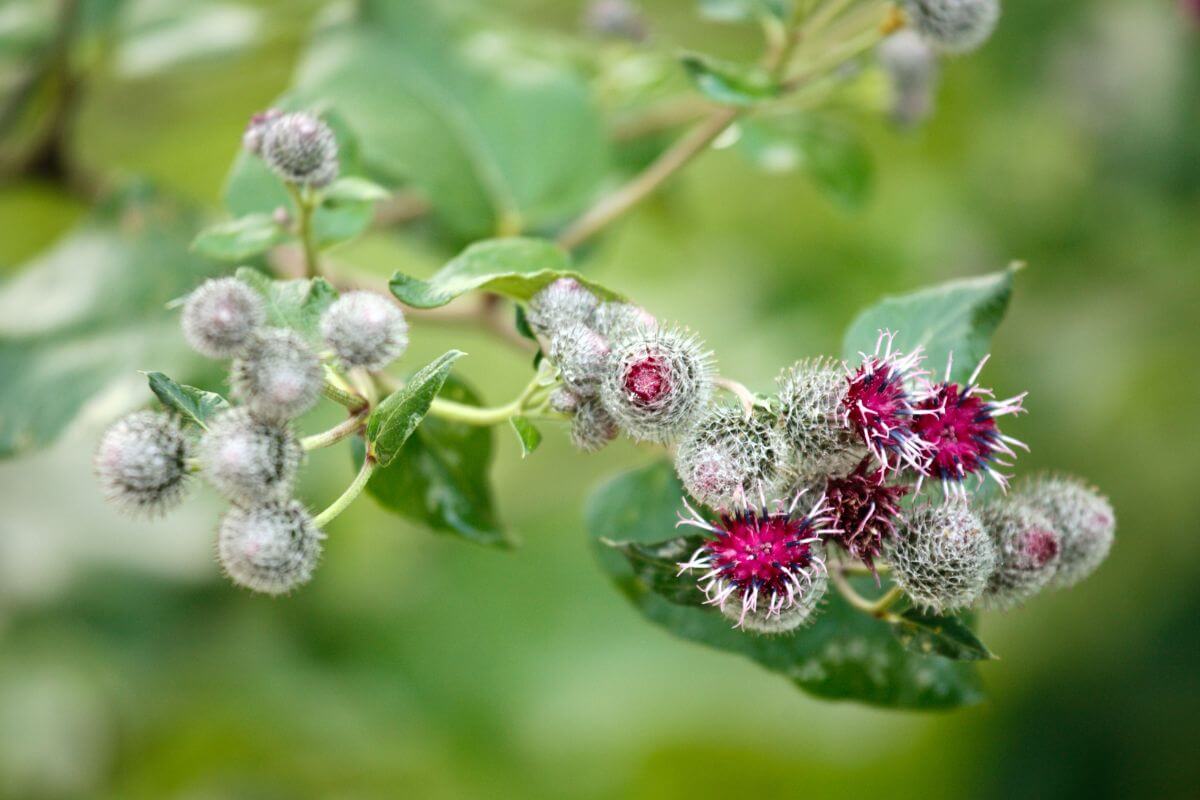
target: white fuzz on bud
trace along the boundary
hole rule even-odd
[[[767,603],[759,603],[753,610],[745,611],[743,601],[735,595],[731,595],[719,607],[721,614],[742,629],[763,635],[778,635],[791,632],[813,621],[817,609],[827,590],[828,576],[824,570],[813,570],[809,580],[795,593],[794,604],[773,613]]]
[[[914,28],[937,48],[948,53],[966,53],[979,47],[991,36],[997,24],[1000,13],[999,0],[905,0],[905,7],[909,19]]]
[[[1061,549],[1060,534],[1045,516],[1026,504],[1010,497],[989,504],[979,511],[979,518],[995,546],[997,553],[997,565],[982,596],[982,604],[988,608],[1005,610],[1018,606],[1039,592],[1056,574]]]
[[[630,303],[610,301],[601,304],[596,308],[591,324],[593,329],[611,341],[618,341],[640,330],[652,330],[658,327],[656,318],[643,308]]]
[[[283,179],[293,184],[314,186],[319,188],[329,184],[336,178],[339,170],[337,142],[333,132],[322,120],[308,113],[298,112],[283,115],[269,123],[262,135],[261,154],[268,166]]]
[[[699,502],[712,508],[729,509],[755,503],[760,497],[783,497],[793,485],[792,452],[783,433],[774,421],[757,412],[748,420],[742,407],[725,407],[712,409],[681,439],[675,458],[676,471],[688,493]]]
[[[289,500],[271,502],[247,508],[234,506],[227,512],[220,524],[217,547],[218,559],[227,576],[236,584],[254,591],[274,595],[285,593],[308,582],[320,558],[324,534],[314,526],[312,518],[299,501]]]
[[[937,79],[937,57],[933,50],[919,34],[910,29],[903,29],[885,39],[877,49],[878,60],[890,79],[892,90],[892,117],[899,124],[905,126],[916,125],[928,117],[932,111],[934,90]]]
[[[564,387],[558,387],[551,394],[548,400],[548,404],[551,410],[561,414],[568,415],[574,414],[580,403],[580,398],[568,389]]]
[[[249,286],[236,278],[227,277],[207,280],[189,295],[184,305],[181,320],[185,339],[192,348],[204,355],[213,358],[226,358],[236,356],[266,319],[263,298]]]
[[[234,503],[245,506],[252,505],[271,499],[281,499],[289,497],[296,473],[303,456],[303,449],[288,425],[268,423],[257,419],[244,407],[226,411],[212,420],[199,445],[199,457],[206,478],[221,494]]]
[[[573,278],[559,278],[547,286],[531,298],[527,310],[526,319],[530,326],[538,335],[549,336],[573,323],[589,324],[598,304],[598,300],[592,292]]]
[[[1090,576],[1107,556],[1113,544],[1115,533],[1115,513],[1109,501],[1094,488],[1075,477],[1040,475],[1023,482],[1014,493],[1013,497],[1041,512],[1060,533],[1062,546],[1056,573],[1048,585],[1054,588],[1067,588]]]
[[[601,449],[617,437],[619,431],[617,424],[594,397],[580,399],[572,417],[570,436],[571,443],[582,452],[594,452]]]
[[[102,437],[94,457],[94,467],[107,499],[123,510],[135,515],[156,516],[178,505],[186,493],[188,478],[187,460],[191,452],[191,444],[178,421],[168,414],[149,411],[139,411],[125,417],[110,426]]]
[[[321,331],[325,341],[335,352],[342,363],[348,366],[359,366],[374,370],[381,369],[400,356],[408,346],[408,328],[403,312],[395,302],[377,293],[366,291],[354,291],[344,294],[327,309],[321,319]]]
[[[553,332],[551,336],[549,358],[558,368],[565,386],[577,395],[583,397],[594,396],[610,350],[608,342],[603,336],[581,323],[572,323]]]
[[[713,363],[711,355],[696,337],[676,327],[661,329],[637,330],[614,346],[605,368],[600,395],[604,407],[623,430],[635,439],[663,443],[670,442],[688,429],[708,406],[713,392]]]
[[[962,502],[952,501],[944,504],[918,506],[908,513],[904,527],[885,546],[884,552],[894,578],[916,605],[926,610],[940,614],[969,607],[979,599],[996,567],[997,557],[995,546],[976,515]]]
[[[868,453],[860,439],[840,424],[839,410],[848,387],[845,370],[833,359],[813,359],[798,362],[777,378],[781,420],[795,454],[797,471],[803,482],[823,481],[826,476],[849,474]]]
[[[253,155],[261,155],[263,142],[266,132],[274,122],[284,115],[279,109],[272,108],[252,116],[244,131],[242,141],[243,149]]]
[[[583,23],[586,30],[600,36],[639,42],[643,41],[648,35],[646,23],[639,9],[629,0],[593,0],[585,7]]]
[[[323,372],[319,358],[298,334],[288,329],[262,329],[254,335],[232,367],[230,381],[233,395],[243,401],[258,418],[276,421],[294,418],[305,412],[315,404],[323,383]]]

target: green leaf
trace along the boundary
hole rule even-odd
[[[196,215],[142,187],[134,187],[105,202],[54,245],[0,284],[0,423],[0,457],[11,456],[52,442],[92,397],[122,387],[118,396],[132,398],[142,386],[137,370],[164,364],[180,375],[196,375],[207,363],[188,350],[178,329],[178,314],[165,310],[166,302],[190,291],[215,270],[212,262],[188,252],[187,246],[199,220]]]
[[[437,532],[450,534],[479,544],[508,547],[514,544],[505,535],[496,517],[488,473],[492,456],[492,429],[427,417],[405,443],[389,467],[375,469],[366,490],[387,509]],[[465,404],[482,405],[479,396],[453,376],[449,376],[440,394],[444,398]],[[364,447],[355,440],[355,456],[360,466]]]
[[[952,381],[964,382],[979,362],[989,352],[991,338],[1006,313],[1012,294],[1013,277],[1020,266],[1015,264],[1004,270],[974,278],[952,281],[904,295],[887,298],[861,312],[851,324],[844,338],[843,357],[851,362],[857,360],[860,352],[873,353],[880,329],[897,332],[896,346],[908,352],[918,346],[924,347],[935,374],[953,353]]]
[[[619,295],[571,271],[570,255],[553,243],[545,240],[518,237],[488,240],[471,245],[428,280],[417,279],[398,272],[393,275],[390,284],[391,292],[404,303],[417,308],[431,308],[444,305],[465,293],[478,290],[500,294],[521,302],[526,301],[544,287],[560,277],[569,276],[578,280],[603,299],[621,299]]]
[[[404,444],[421,423],[435,398],[440,391],[455,361],[465,354],[457,350],[451,350],[415,373],[402,388],[389,395],[372,413],[368,421],[366,435],[371,447],[371,452],[381,466],[386,467],[391,463]]]
[[[235,272],[236,277],[249,285],[261,294],[266,302],[267,317],[271,326],[292,328],[314,344],[321,342],[320,319],[325,310],[337,299],[337,291],[323,278],[305,279],[275,280],[253,268],[242,267]]]
[[[221,395],[191,386],[179,384],[161,372],[145,372],[151,390],[158,398],[165,408],[176,412],[185,420],[202,428],[207,428],[206,421],[215,414],[228,408],[229,404]]]
[[[390,199],[391,193],[387,189],[365,178],[359,177],[341,177],[323,191],[323,197],[326,203],[337,204],[349,202],[375,202]]]
[[[536,230],[559,226],[587,207],[607,174],[608,148],[604,125],[580,63],[560,48],[514,37],[486,15],[450,12],[444,0],[364,0],[342,23],[323,27],[297,69],[297,83],[281,104],[290,107],[313,106],[332,97],[360,136],[365,172],[342,171],[346,174],[363,174],[390,185],[406,182],[430,201],[432,219],[453,245],[493,235],[500,230]]]
[[[270,214],[258,213],[223,222],[205,229],[192,241],[192,250],[206,257],[226,261],[240,261],[264,252],[290,239],[290,233],[275,222]]]
[[[950,659],[966,661],[996,659],[995,655],[984,645],[965,622],[955,617],[945,617],[925,613],[913,607],[899,615],[900,619],[893,623],[893,633],[905,648],[914,653],[939,655]]]
[[[702,17],[717,22],[742,22],[754,19],[764,14],[772,16],[781,21],[790,19],[793,3],[789,0],[700,0],[700,12]]]
[[[738,148],[759,168],[771,173],[803,172],[823,194],[842,207],[853,210],[863,207],[873,186],[874,170],[869,150],[853,129],[824,118],[804,115],[773,123],[756,120],[739,123],[742,134],[738,141]]]
[[[527,457],[535,451],[542,441],[543,437],[539,429],[526,417],[518,415],[509,419],[510,424],[517,436],[522,448],[522,458]]]
[[[681,58],[681,64],[697,88],[709,99],[720,104],[748,107],[777,96],[780,90],[778,83],[773,80],[768,72],[760,67],[734,63],[696,54],[688,54]]]
[[[831,588],[819,617],[811,627],[781,636],[765,637],[738,631],[713,608],[695,606],[694,576],[676,576],[676,561],[686,560],[692,540],[671,538],[683,491],[669,462],[660,462],[621,475],[599,488],[587,505],[587,527],[604,570],[645,617],[682,638],[744,656],[786,677],[802,689],[820,697],[851,700],[884,707],[921,709],[948,708],[979,702],[982,696],[978,674],[972,664],[910,653],[894,637],[888,624],[854,610]]]

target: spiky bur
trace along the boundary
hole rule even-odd
[[[165,413],[139,410],[113,423],[103,434],[94,457],[94,469],[108,501],[127,513],[143,516],[157,516],[179,505],[187,491],[189,474],[187,461],[191,454],[191,443],[177,419]]]
[[[1060,535],[1046,516],[1025,503],[1007,498],[988,504],[978,512],[979,518],[995,546],[997,553],[997,565],[980,600],[985,607],[1004,610],[1018,606],[1039,592],[1053,578],[1058,566],[1061,547]]]
[[[696,337],[677,327],[637,331],[613,346],[600,386],[600,397],[604,407],[625,433],[638,440],[667,443],[687,430],[709,404],[713,390],[713,365],[711,355]]]
[[[978,376],[987,360],[985,356],[964,387],[949,381],[951,365],[947,365],[946,380],[930,387],[926,395],[916,403],[917,414],[913,421],[913,431],[927,444],[928,474],[941,482],[946,496],[966,497],[965,481],[971,476],[978,476],[981,483],[985,474],[991,476],[1003,489],[1007,489],[1008,477],[997,470],[998,466],[1011,467],[1012,463],[1003,459],[1016,457],[1012,446],[1028,449],[1024,443],[1001,433],[996,422],[997,417],[1022,413],[1025,393],[1003,400],[995,401],[993,392],[977,385]]]
[[[608,340],[603,336],[582,323],[576,322],[557,329],[551,334],[549,358],[558,367],[561,378],[566,387],[578,396],[585,397],[595,396],[610,350]]]
[[[791,448],[775,420],[757,412],[748,419],[742,407],[723,406],[709,410],[681,440],[675,458],[676,471],[687,492],[699,502],[710,507],[732,507],[763,496],[777,497],[786,493],[794,483]]]
[[[1090,576],[1107,556],[1113,544],[1115,533],[1115,513],[1109,501],[1095,489],[1077,478],[1066,476],[1038,475],[1020,483],[1012,497],[1043,513],[1060,534],[1062,546],[1057,569],[1049,584],[1052,588],[1067,588]]]
[[[213,358],[228,358],[237,355],[267,318],[262,297],[249,286],[237,278],[227,277],[207,280],[189,295],[183,307],[181,321],[185,339],[192,348],[204,355]]]
[[[377,293],[368,291],[352,291],[341,295],[322,315],[320,323],[321,334],[327,344],[336,354],[341,363],[347,366],[380,370],[403,354],[408,344],[408,327],[403,312],[395,302]]]
[[[558,413],[570,416],[575,413],[581,401],[578,395],[565,387],[560,386],[552,391],[548,399],[548,405],[550,409]]]
[[[230,380],[233,395],[244,402],[258,418],[275,421],[290,419],[300,415],[315,404],[323,383],[323,373],[319,358],[299,335],[291,330],[266,328],[257,331],[232,366]]]
[[[618,436],[619,430],[617,424],[595,397],[586,397],[578,400],[572,416],[570,436],[571,443],[579,450],[585,452],[594,452],[601,449]]]
[[[777,396],[781,417],[789,442],[794,450],[800,481],[804,483],[818,482],[829,475],[842,475],[854,469],[867,453],[862,441],[841,423],[841,405],[847,391],[847,383],[844,370],[839,363],[831,359],[814,359],[797,362],[777,378],[779,388]]]
[[[991,36],[997,24],[1000,13],[999,0],[905,0],[905,8],[910,22],[917,31],[939,50],[954,54],[966,53],[979,47]]]
[[[574,323],[589,324],[599,303],[595,295],[578,281],[572,278],[559,278],[548,285],[532,297],[527,308],[526,319],[530,326],[538,335],[549,337],[555,332]]]
[[[860,440],[885,471],[901,469],[905,464],[922,474],[925,470],[928,445],[913,429],[913,418],[916,411],[910,385],[925,374],[920,368],[923,355],[920,347],[906,354],[894,349],[895,333],[881,331],[873,354],[862,353],[863,362],[847,377],[848,386],[840,401],[839,416],[841,425]]]
[[[275,595],[285,593],[308,582],[320,558],[324,534],[313,525],[313,520],[300,502],[290,500],[269,502],[251,507],[232,507],[222,519],[219,530],[217,548],[218,560],[228,577],[236,584],[257,592]]]
[[[259,420],[245,406],[223,412],[210,422],[208,429],[201,439],[198,452],[204,476],[225,497],[236,504],[248,506],[270,499],[283,500],[289,495],[303,454],[302,446],[288,426]]]
[[[892,539],[901,520],[900,500],[910,491],[910,486],[887,483],[886,476],[868,459],[864,459],[852,472],[844,476],[829,478],[825,486],[825,493],[834,532],[829,538],[873,570],[875,561],[881,555],[884,544]]]
[[[608,300],[597,307],[592,318],[591,327],[610,341],[618,341],[635,332],[642,329],[652,330],[658,327],[656,318],[643,308],[634,304]]]
[[[954,501],[935,505],[921,505],[908,512],[905,523],[884,547],[884,554],[892,570],[892,577],[917,606],[940,615],[969,607],[979,599],[996,567],[997,557],[995,546],[976,515],[962,502]]]
[[[899,125],[906,127],[917,125],[929,117],[932,112],[937,78],[937,58],[931,47],[921,36],[911,29],[903,29],[890,36],[879,45],[877,52],[878,61],[889,79],[892,90],[891,118]]]
[[[709,522],[684,500],[687,516],[681,514],[679,525],[688,525],[705,531],[708,537],[688,561],[679,564],[679,574],[699,571],[698,586],[709,604],[715,606],[737,627],[760,633],[781,633],[795,629],[810,619],[827,586],[827,570],[822,555],[820,537],[826,533],[829,520],[823,498],[818,500],[807,514],[795,513],[802,496],[797,494],[789,504],[777,500],[773,508],[744,505],[720,512],[716,521]]]
[[[339,170],[337,141],[334,134],[328,125],[314,115],[304,112],[293,112],[281,116],[269,123],[262,134],[261,155],[269,167],[283,179],[293,184],[320,187],[326,186],[336,178]]]
[[[273,123],[283,116],[283,112],[279,109],[271,108],[253,115],[249,121],[243,133],[242,144],[245,151],[253,155],[261,155],[263,142],[266,132]]]

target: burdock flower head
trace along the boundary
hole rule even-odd
[[[527,308],[526,318],[530,326],[537,334],[547,337],[573,323],[589,324],[599,303],[598,298],[586,287],[574,278],[564,277],[552,282],[532,297]]]
[[[1115,533],[1115,513],[1109,501],[1094,488],[1077,478],[1066,476],[1037,475],[1021,483],[1012,497],[1043,513],[1061,536],[1061,551],[1056,571],[1049,585],[1055,588],[1068,588],[1089,576],[1106,558],[1113,544]]]
[[[262,134],[261,145],[261,155],[269,167],[283,179],[294,184],[324,187],[336,178],[339,170],[338,149],[335,135],[328,125],[314,115],[302,111],[283,115],[269,122]]]
[[[839,412],[842,426],[851,431],[860,439],[885,471],[898,469],[906,464],[919,472],[924,473],[928,444],[913,430],[913,418],[916,411],[909,385],[924,373],[920,369],[923,354],[920,346],[906,355],[894,349],[895,332],[880,331],[874,354],[862,353],[863,362],[848,377],[848,389],[842,398]]]
[[[707,413],[681,440],[675,459],[677,473],[690,495],[703,504],[712,507],[729,507],[763,495],[778,497],[789,489],[793,481],[791,448],[774,420],[758,412],[748,417],[741,407],[720,406]]]
[[[831,359],[812,359],[798,362],[777,377],[780,416],[789,441],[794,450],[800,480],[805,483],[823,480],[826,476],[843,474],[852,470],[867,453],[860,437],[842,424],[842,403],[848,390],[845,372],[841,364]]]
[[[868,459],[864,459],[852,473],[842,477],[832,477],[827,481],[825,493],[834,532],[828,538],[873,569],[875,560],[881,553],[885,542],[895,535],[901,512],[900,501],[911,489],[907,486],[888,483],[884,474]]]
[[[998,562],[982,597],[983,604],[988,608],[1007,609],[1018,606],[1041,590],[1055,575],[1062,546],[1060,534],[1046,516],[1029,505],[1014,498],[1006,498],[989,504],[979,511],[979,518],[996,546]]]
[[[979,599],[996,567],[997,555],[993,541],[984,530],[978,517],[960,500],[934,505],[922,505],[908,512],[903,528],[886,545],[884,554],[892,569],[893,576],[916,606],[939,614],[970,607]]]
[[[1008,477],[996,470],[994,466],[1012,466],[1001,457],[1016,457],[1011,445],[1028,449],[1023,443],[999,432],[996,417],[1022,413],[1025,393],[1003,400],[994,400],[992,391],[978,386],[977,378],[987,360],[985,356],[964,387],[949,381],[951,363],[947,365],[946,380],[931,387],[928,394],[916,404],[918,413],[913,422],[913,429],[928,446],[928,474],[941,481],[947,496],[965,497],[964,481],[971,475],[990,475],[1003,489],[1007,489]]]
[[[126,416],[109,427],[103,435],[94,457],[94,467],[107,499],[131,515],[156,516],[177,506],[186,494],[189,474],[188,461],[192,452],[192,444],[176,418],[164,413],[149,411],[139,411]]]
[[[715,606],[738,627],[761,633],[781,633],[795,629],[810,619],[827,586],[827,569],[821,554],[820,537],[831,532],[824,498],[819,499],[807,514],[796,514],[802,494],[797,494],[790,502],[776,501],[772,509],[765,501],[758,507],[747,505],[721,510],[716,521],[709,522],[684,500],[688,515],[680,515],[679,525],[687,525],[704,530],[708,536],[687,562],[679,563],[680,573],[699,571],[698,585],[708,604]]]

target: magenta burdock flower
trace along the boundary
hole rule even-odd
[[[900,500],[910,491],[910,486],[888,484],[884,476],[869,459],[864,459],[852,473],[843,477],[832,477],[827,481],[825,494],[831,520],[830,527],[836,531],[827,538],[836,542],[850,554],[874,570],[874,561],[881,553],[885,542],[895,535],[897,525],[901,520]]]
[[[941,481],[947,496],[966,497],[964,482],[970,475],[990,475],[1003,489],[1007,490],[1008,477],[993,467],[1012,465],[1001,457],[1016,457],[1010,446],[1028,449],[1022,442],[1002,434],[997,427],[996,417],[1022,413],[1025,393],[1000,401],[994,400],[992,391],[980,387],[976,381],[986,361],[986,356],[980,363],[964,387],[949,381],[951,364],[947,365],[946,380],[931,387],[927,395],[917,403],[918,413],[913,423],[914,430],[928,446],[928,474]]]
[[[747,505],[731,510],[721,510],[717,519],[710,523],[684,500],[689,515],[680,515],[679,525],[689,525],[705,531],[709,536],[688,561],[679,564],[680,572],[701,571],[698,584],[708,604],[715,606],[738,627],[761,633],[782,633],[797,628],[810,618],[827,587],[827,571],[821,552],[820,537],[832,532],[824,498],[819,499],[807,514],[795,514],[802,494],[797,494],[789,505],[777,500],[772,511],[765,502],[757,508]]]
[[[913,419],[917,409],[908,385],[925,373],[919,368],[924,355],[920,346],[906,355],[894,349],[895,332],[881,331],[873,355],[862,353],[863,363],[848,376],[848,389],[841,402],[840,415],[842,425],[860,438],[885,471],[896,470],[906,464],[924,474],[927,458],[927,443],[913,430]]]

